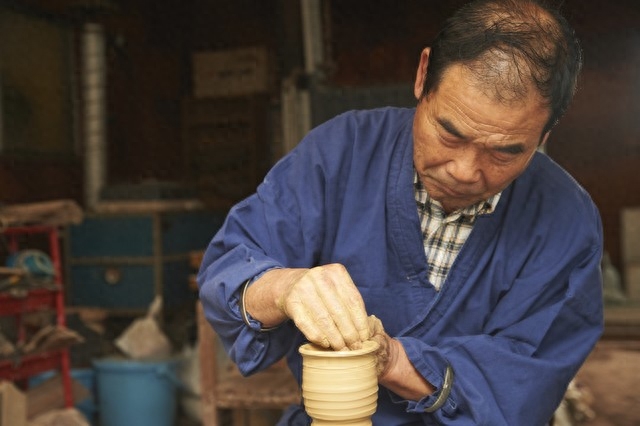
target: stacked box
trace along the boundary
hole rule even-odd
[[[198,190],[198,197],[212,208],[228,208],[253,192],[264,176],[270,164],[270,142],[267,134],[268,104],[267,98],[260,96],[220,99],[186,99],[183,106],[183,144],[185,151],[187,177]]]
[[[640,301],[640,207],[628,208],[622,210],[621,219],[621,238],[622,246],[623,266],[625,281],[625,287],[627,295],[632,301]]]
[[[271,70],[268,52],[264,47],[248,47],[228,50],[197,52],[193,54],[193,93],[196,98],[210,98],[244,96],[268,92],[273,90],[273,74]]]

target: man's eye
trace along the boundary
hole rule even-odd
[[[496,152],[500,154],[515,156],[524,152],[524,149],[519,145],[514,145],[512,146],[508,146],[496,149]]]
[[[495,153],[493,157],[497,162],[502,163],[508,163],[516,158],[516,155],[512,154],[504,153]]]
[[[451,135],[447,134],[439,134],[439,137],[442,142],[447,145],[454,145],[458,143],[458,139],[455,137]]]
[[[507,149],[503,150],[497,150],[493,152],[493,158],[499,162],[507,163],[516,159],[521,154],[521,150],[517,149]]]

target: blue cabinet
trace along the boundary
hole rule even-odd
[[[198,211],[194,212],[175,212],[128,214],[108,214],[88,215],[81,224],[69,227],[67,242],[68,301],[70,305],[97,307],[115,310],[134,311],[146,309],[156,295],[162,296],[166,308],[177,307],[184,303],[195,301],[196,294],[188,287],[188,277],[191,271],[189,265],[189,253],[198,250],[204,250],[224,219],[225,213]]]

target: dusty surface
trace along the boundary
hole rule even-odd
[[[576,383],[592,396],[592,400],[588,402],[589,407],[594,411],[595,417],[580,423],[580,425],[595,426],[640,426],[640,341],[600,341],[579,372],[576,379]]]

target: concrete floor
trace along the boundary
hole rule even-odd
[[[580,423],[580,425],[593,426],[640,426],[640,392],[637,385],[640,380],[640,340],[630,341],[603,341],[598,343],[596,347],[579,372],[576,378],[576,383],[582,388],[588,396],[585,401],[593,411],[593,418]]]

